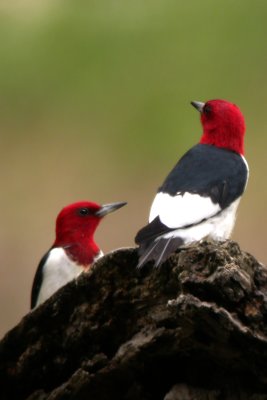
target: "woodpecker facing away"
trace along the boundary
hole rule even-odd
[[[194,101],[190,103],[201,113],[201,120],[203,131],[200,142],[189,150],[178,162],[169,174],[159,189],[150,209],[149,223],[137,233],[135,240],[139,247],[139,267],[151,260],[155,260],[155,266],[160,265],[178,248],[206,238],[218,240],[228,239],[234,226],[237,208],[247,183],[248,177],[248,166],[244,156],[244,144],[245,124],[244,117],[237,106],[224,100],[210,100],[205,103]]]
[[[104,255],[94,240],[94,234],[97,227],[103,217],[127,204],[126,202],[122,202],[107,204],[102,206],[92,202],[82,201],[67,206],[61,210],[57,217],[56,224],[56,238],[50,250],[44,255],[39,264],[34,279],[31,295],[31,309],[42,303],[61,287],[78,276],[82,271],[88,271],[92,263]]]

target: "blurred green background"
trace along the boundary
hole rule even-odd
[[[106,218],[95,237],[105,252],[117,247],[132,246],[135,233],[146,222],[150,205],[156,190],[178,158],[199,139],[201,131],[198,114],[189,104],[190,100],[227,99],[238,104],[245,115],[247,124],[246,153],[251,172],[249,185],[240,206],[234,237],[242,247],[266,264],[266,199],[267,91],[267,1],[232,0],[216,1],[128,0],[61,1],[53,0],[0,0],[0,163],[1,197],[0,259],[1,276],[0,289],[1,336],[28,311],[31,285],[38,262],[54,241],[54,224],[56,216],[62,207],[76,200],[88,199],[102,203],[128,200],[128,206]]]

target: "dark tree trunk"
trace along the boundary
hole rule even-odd
[[[104,400],[108,399],[143,400],[187,400],[191,399],[210,400],[262,400],[267,398],[267,269],[250,255],[241,251],[236,243],[229,241],[223,243],[202,243],[177,252],[158,270],[150,264],[140,270],[136,270],[137,254],[136,249],[122,249],[108,255],[99,260],[91,272],[83,275],[63,288],[45,303],[22,319],[19,325],[9,331],[0,344],[0,399],[47,399]]]

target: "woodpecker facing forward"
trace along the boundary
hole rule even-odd
[[[56,224],[56,238],[54,243],[48,252],[44,255],[39,264],[36,272],[32,288],[31,297],[31,309],[42,303],[61,287],[78,276],[82,272],[88,270],[93,262],[100,258],[103,254],[94,240],[94,234],[97,227],[103,217],[127,204],[126,202],[112,203],[101,206],[92,202],[82,201],[67,206],[61,210],[57,217]]]
[[[191,148],[178,162],[160,187],[150,209],[149,223],[137,233],[135,240],[139,247],[139,267],[151,260],[155,260],[156,267],[164,262],[175,249],[205,238],[221,240],[229,237],[233,228],[238,205],[247,183],[248,177],[248,166],[244,156],[244,144],[245,124],[244,117],[237,106],[224,100],[211,100],[204,103],[195,101],[191,103],[201,114],[201,121],[203,129],[203,133],[200,139],[200,143]]]

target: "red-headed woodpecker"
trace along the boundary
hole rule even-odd
[[[164,262],[175,249],[205,238],[221,240],[229,237],[233,228],[238,204],[247,184],[248,176],[248,166],[244,156],[244,144],[245,124],[244,117],[237,106],[224,100],[211,100],[204,103],[195,101],[191,103],[201,114],[201,122],[204,130],[199,143],[190,149],[178,162],[162,184],[152,204],[150,212],[149,223],[137,233],[135,240],[139,247],[139,267],[151,260],[155,260],[156,267]]]
[[[92,202],[82,201],[67,206],[61,210],[57,217],[56,224],[56,238],[51,248],[43,257],[40,262],[36,272],[32,288],[31,297],[31,309],[42,303],[61,287],[78,276],[82,272],[88,270],[93,262],[100,258],[103,254],[94,240],[94,234],[97,227],[103,217],[127,204],[126,202],[122,202],[107,204],[102,206]]]

